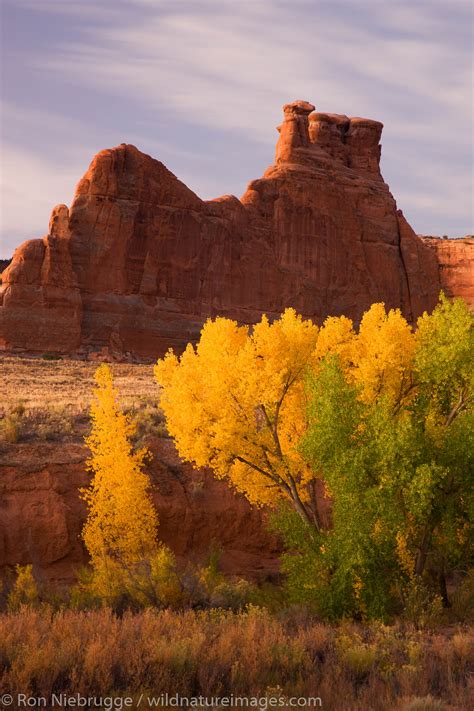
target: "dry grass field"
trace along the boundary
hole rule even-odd
[[[41,439],[76,438],[83,437],[88,427],[88,416],[94,385],[94,374],[99,364],[95,362],[62,359],[52,360],[42,358],[5,356],[0,358],[0,443],[22,441],[37,437]],[[153,376],[153,366],[149,364],[112,363],[111,368],[124,410],[132,411],[138,420],[151,416],[157,421],[158,387]]]
[[[126,613],[119,618],[108,610],[84,612],[66,610],[53,613],[49,608],[25,609],[0,616],[0,666],[3,659],[4,673],[0,675],[0,693],[22,693],[46,697],[56,693],[138,698],[142,693],[145,700],[165,694],[192,697],[238,696],[260,698],[260,708],[270,708],[269,698],[287,697],[321,698],[321,707],[329,711],[457,711],[471,709],[474,642],[472,632],[452,629],[437,633],[420,633],[399,627],[363,626],[350,623],[334,626],[288,614],[277,617],[258,607],[238,614],[223,610],[182,612],[147,610],[138,614]]]
[[[82,412],[89,407],[93,385],[93,376],[99,364],[95,362],[62,359],[58,360],[46,360],[41,358],[5,356],[0,359],[1,380],[0,395],[2,406],[16,404],[21,401],[27,409],[43,409],[52,406],[76,408],[77,412]],[[153,375],[153,366],[149,364],[112,363],[111,367],[114,375],[115,383],[120,392],[124,405],[129,406],[141,398],[150,396],[157,388]]]

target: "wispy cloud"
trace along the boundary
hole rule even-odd
[[[467,152],[472,151],[472,72],[468,26],[472,10],[469,1],[453,0],[448,5],[440,0],[361,0],[356,4],[350,0],[256,0],[237,3],[214,0],[125,0],[73,3],[56,0],[15,0],[34,15],[62,16],[76,8],[78,24],[75,33],[57,33],[52,43],[28,54],[28,63],[37,76],[56,82],[58,88],[80,95],[90,93],[109,122],[109,135],[114,139],[118,128],[127,128],[127,139],[179,166],[178,178],[195,181],[190,187],[209,198],[209,189],[221,187],[217,192],[240,191],[244,186],[243,174],[250,180],[267,166],[258,166],[251,155],[271,155],[282,103],[297,98],[309,99],[323,110],[370,116],[385,122],[383,164],[385,177],[418,231],[445,232],[470,229],[472,178]],[[83,113],[72,132],[77,143],[93,144]],[[110,102],[119,102],[127,120],[110,110]],[[232,154],[219,155],[225,143]],[[96,136],[107,135],[102,125]]]
[[[37,237],[46,233],[52,207],[59,203],[70,204],[76,183],[81,173],[76,171],[78,166],[71,163],[65,165],[61,162],[50,160],[40,154],[33,154],[19,145],[2,145],[2,170],[0,174],[1,202],[1,215],[0,226],[5,239],[2,251],[5,256],[11,256],[12,248],[26,237]],[[51,195],[55,196],[53,204],[51,200]]]
[[[102,26],[88,30],[82,42],[58,44],[53,57],[38,60],[41,68],[67,74],[69,79],[111,92],[118,92],[140,104],[183,115],[194,122],[209,127],[225,125],[229,130],[237,130],[252,139],[268,141],[268,126],[279,110],[279,102],[301,95],[322,102],[327,109],[385,114],[390,92],[407,93],[406,104],[397,113],[406,120],[416,120],[417,109],[429,110],[432,105],[453,115],[470,110],[468,48],[438,41],[434,37],[442,30],[441,21],[426,16],[422,9],[403,7],[403,14],[410,13],[410,28],[425,28],[399,36],[382,17],[372,26],[354,26],[350,15],[334,12],[318,17],[305,17],[297,5],[269,1],[258,3],[203,3],[197,13],[188,3],[148,3],[159,10],[125,26]],[[429,18],[434,29],[430,37],[426,37],[426,24]]]

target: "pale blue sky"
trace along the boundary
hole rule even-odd
[[[204,199],[231,192],[240,197],[248,181],[259,176],[272,161],[282,103],[298,99],[310,100],[320,110],[374,118],[384,122],[382,172],[405,215],[418,233],[459,236],[473,231],[473,182],[472,4],[467,0],[0,0],[2,11],[1,256],[9,256],[23,240],[45,234],[51,208],[60,201],[70,204],[76,184],[97,151],[126,141],[157,158]]]

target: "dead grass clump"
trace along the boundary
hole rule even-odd
[[[20,435],[20,418],[12,414],[6,414],[0,420],[0,442],[8,444],[13,444],[18,442]]]

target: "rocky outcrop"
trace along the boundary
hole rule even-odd
[[[45,582],[70,583],[75,579],[78,568],[87,562],[87,554],[80,537],[87,510],[79,491],[90,479],[85,470],[86,448],[82,444],[37,442],[9,445],[0,455],[0,574],[18,564],[34,564],[36,576]],[[153,497],[159,516],[159,537],[174,551],[180,564],[205,562],[211,550],[221,551],[220,565],[224,572],[259,580],[274,576],[278,571],[279,542],[267,530],[266,513],[249,505],[242,495],[233,493],[224,482],[216,480],[209,472],[192,470],[191,465],[180,462],[170,440],[158,438],[148,444],[153,457],[147,468],[153,484]]]
[[[461,297],[469,304],[474,307],[474,235],[461,238],[451,239],[423,236],[424,243],[430,247],[436,256],[439,267],[439,278],[442,290],[450,297]]]
[[[15,253],[13,260],[3,273],[0,300],[0,347],[17,347],[33,351],[71,352],[79,346],[81,337],[82,301],[72,263],[70,248],[69,213],[67,206],[59,205],[52,211],[48,235],[42,239],[26,241]]]
[[[388,307],[400,307],[410,320],[434,306],[440,289],[437,253],[417,236],[405,221],[379,171],[381,122],[315,111],[311,104],[299,100],[285,106],[274,163],[260,179],[251,182],[241,200],[231,195],[203,202],[158,161],[125,144],[97,154],[78,186],[72,205],[55,208],[47,237],[21,245],[3,276],[0,294],[0,347],[12,351],[83,353],[90,351],[155,359],[171,346],[179,349],[196,338],[206,317],[222,314],[251,324],[265,312],[272,318],[289,306],[320,322],[328,315],[346,314],[357,321],[371,303],[383,300]]]

